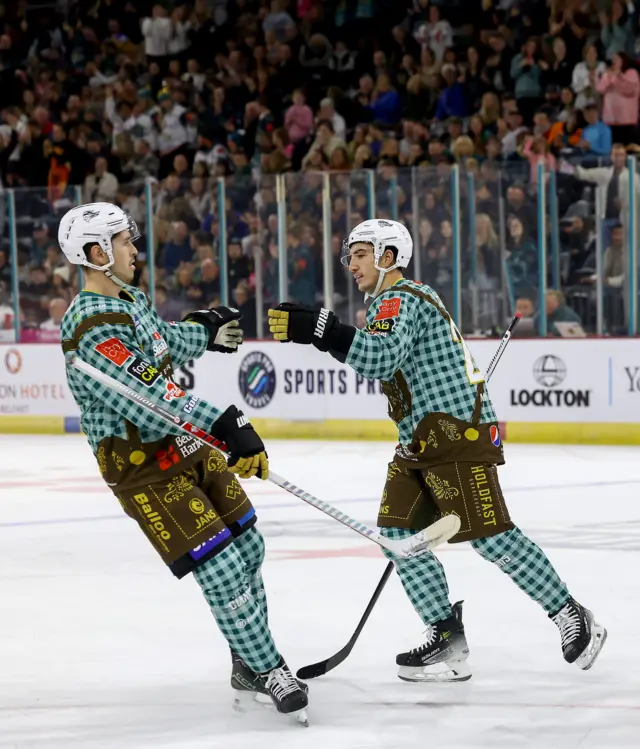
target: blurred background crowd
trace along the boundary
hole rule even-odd
[[[373,216],[405,221],[414,235],[415,257],[408,274],[434,287],[448,304],[457,303],[464,333],[496,332],[517,309],[535,322],[544,303],[550,334],[561,334],[555,323],[571,322],[591,333],[626,334],[630,325],[629,275],[637,273],[634,234],[640,202],[640,182],[632,156],[640,149],[639,7],[616,0],[200,0],[154,3],[145,0],[17,1],[0,3],[0,328],[5,340],[13,340],[17,305],[22,340],[56,340],[60,320],[82,280],[64,262],[56,241],[58,219],[73,204],[103,200],[119,204],[141,227],[138,284],[150,291],[164,319],[176,319],[195,307],[227,301],[243,310],[247,337],[261,336],[265,306],[284,297],[309,305],[327,304],[352,323],[363,324],[364,304],[339,261],[342,241],[354,224]],[[604,315],[597,319],[596,279]]]

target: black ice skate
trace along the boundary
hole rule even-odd
[[[233,692],[233,707],[237,710],[242,710],[248,707],[254,702],[258,702],[264,704],[270,704],[270,697],[262,678],[257,674],[241,659],[239,655],[231,650],[232,662],[231,685]]]
[[[574,663],[583,670],[589,670],[598,656],[607,638],[607,631],[603,626],[595,622],[592,612],[582,606],[572,598],[563,607],[556,615],[549,615],[560,631],[563,656],[568,663]]]
[[[282,671],[284,667],[295,683],[297,693],[302,693],[305,701],[303,707],[307,705],[308,685],[292,676],[284,661],[275,669],[265,674],[258,674],[249,667],[236,652],[231,650],[232,662],[231,686],[234,692],[233,703],[234,710],[243,711],[250,708],[257,703],[261,706],[275,706],[280,713],[296,713],[298,709],[296,700],[292,698],[277,701],[274,697],[275,689],[270,689],[267,683],[271,675],[278,671]],[[298,721],[306,725],[306,710],[302,720],[295,714],[294,716]],[[281,708],[293,705],[292,709],[283,709]],[[281,697],[288,697],[289,693]]]
[[[308,700],[306,684],[298,681],[293,675],[282,658],[280,664],[269,672],[260,676],[277,711],[292,717],[300,724],[308,727],[307,710]]]
[[[452,616],[428,627],[425,633],[426,643],[406,653],[399,654],[396,658],[396,662],[399,667],[398,675],[400,679],[413,682],[442,682],[465,681],[471,678],[471,670],[466,662],[469,652],[462,621],[462,600],[453,606]]]

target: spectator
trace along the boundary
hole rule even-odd
[[[296,89],[293,93],[293,103],[286,111],[284,123],[292,143],[296,144],[310,135],[313,130],[314,121],[313,112],[309,106],[305,103],[305,96],[301,89]]]
[[[84,184],[84,203],[97,202],[113,202],[116,196],[118,189],[118,181],[116,177],[107,170],[107,161],[103,156],[96,159],[94,166],[94,171],[86,177]]]
[[[50,300],[48,306],[49,318],[40,324],[40,329],[47,331],[60,331],[60,328],[63,317],[69,305],[66,299],[57,297]]]
[[[316,288],[315,263],[310,246],[302,242],[302,229],[298,226],[294,225],[289,228],[287,237],[289,265],[289,295],[292,300],[299,304],[313,305],[315,302]]]
[[[609,245],[605,251],[603,259],[603,278],[605,285],[616,288],[621,288],[625,280],[625,267],[624,248],[625,240],[623,227],[620,225],[614,225],[611,230],[611,237]],[[597,276],[592,276],[592,280],[595,282]]]
[[[600,38],[605,51],[605,58],[611,61],[616,54],[633,55],[635,51],[632,19],[628,8],[619,0],[613,0],[611,4],[611,14],[606,10],[601,10],[599,14],[602,29]]]
[[[228,241],[228,268],[229,290],[235,289],[239,282],[248,280],[251,273],[251,266],[249,257],[243,255],[241,239],[233,237]]]
[[[236,286],[233,291],[233,295],[236,307],[242,316],[242,326],[245,340],[250,339],[254,339],[258,337],[257,330],[257,322],[256,301],[246,280],[241,280]]]
[[[528,297],[517,297],[515,311],[520,314],[523,318],[530,319],[534,318],[535,314],[535,307],[534,303],[532,299]]]
[[[598,49],[594,44],[585,45],[583,56],[584,60],[575,65],[572,74],[572,89],[577,95],[575,103],[575,108],[582,109],[590,102],[594,102],[598,94],[597,89],[597,82],[606,69],[606,64],[598,60]]]
[[[418,42],[434,51],[435,57],[438,62],[442,62],[446,50],[452,46],[453,42],[453,31],[451,26],[448,21],[441,18],[440,13],[440,8],[436,5],[430,5],[429,10],[428,23],[421,25],[416,31],[415,36]]]
[[[364,328],[366,324],[367,308],[361,308],[356,311],[355,322],[355,326],[360,329]]]
[[[591,156],[602,157],[609,155],[611,151],[612,141],[612,135],[611,128],[606,124],[599,120],[598,111],[598,106],[594,103],[588,103],[583,110],[584,117],[587,124],[582,132],[582,139],[579,145],[581,149]]]
[[[200,265],[200,279],[198,286],[201,292],[201,297],[204,301],[220,295],[220,289],[219,268],[217,263],[212,259],[204,259]]]
[[[507,271],[510,284],[514,293],[519,296],[534,292],[538,285],[537,262],[537,253],[535,245],[531,237],[526,235],[523,224],[519,218],[512,216],[507,221],[508,234],[507,241]]]
[[[638,119],[640,95],[640,77],[635,69],[631,67],[630,59],[623,53],[615,53],[612,58],[610,66],[597,81],[596,86],[598,91],[603,97],[603,122],[611,127],[613,140],[624,145],[637,142],[638,136]]]
[[[441,93],[436,107],[435,118],[442,121],[450,117],[456,117],[461,118],[467,116],[467,107],[465,91],[463,86],[457,78],[456,69],[454,65],[446,64],[442,68],[442,74],[445,84],[445,86]]]
[[[534,111],[539,107],[542,96],[542,71],[548,69],[548,65],[542,58],[539,52],[537,39],[531,38],[524,44],[520,53],[515,55],[511,63],[510,74],[515,83],[515,95],[518,103],[518,107],[523,113],[525,122],[530,122]]]
[[[164,67],[169,50],[169,44],[173,31],[171,19],[168,18],[167,10],[160,4],[155,4],[152,9],[152,16],[143,18],[141,25],[142,34],[144,38],[146,59],[148,64],[156,62],[162,67]]]
[[[333,100],[327,96],[320,103],[320,108],[318,114],[318,121],[331,121],[335,135],[343,141],[346,139],[346,124],[345,120],[335,109]]]
[[[169,274],[173,273],[178,267],[182,263],[191,261],[193,253],[189,239],[187,226],[185,222],[181,221],[172,222],[170,233],[170,239],[164,246],[162,254],[162,265],[165,271]]]
[[[333,126],[330,121],[322,121],[317,124],[316,137],[302,163],[303,168],[309,163],[315,153],[324,157],[325,163],[328,164],[328,160],[335,149],[339,147],[345,148],[344,142],[334,134]],[[316,162],[317,165],[322,162]]]
[[[400,97],[397,91],[392,87],[390,77],[385,73],[378,76],[369,109],[371,110],[374,120],[384,125],[395,125],[400,120],[402,113],[402,105]]]
[[[545,303],[547,318],[547,326],[549,335],[559,336],[561,335],[555,324],[559,322],[571,322],[581,325],[582,321],[576,312],[567,305],[563,294],[560,290],[551,289],[546,292]]]

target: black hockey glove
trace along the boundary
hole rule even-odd
[[[226,409],[214,423],[211,429],[211,434],[218,439],[225,442],[228,448],[229,455],[228,468],[232,473],[237,473],[242,478],[250,478],[257,475],[261,480],[267,480],[269,473],[268,458],[264,444],[246,416],[233,405]]]
[[[292,342],[304,344],[311,344],[321,351],[325,352],[330,351],[336,358],[345,357],[348,353],[354,338],[356,329],[350,325],[341,324],[337,316],[329,310],[322,308],[318,313],[304,306],[284,302],[273,309],[268,309],[269,327],[274,339],[281,342]]]
[[[239,323],[242,316],[238,310],[221,306],[208,309],[194,311],[186,316],[182,321],[199,323],[206,327],[209,333],[209,343],[207,347],[209,351],[228,353],[237,353],[239,345],[243,343],[243,333]]]

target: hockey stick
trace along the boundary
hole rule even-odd
[[[360,634],[387,582],[394,567],[394,562],[389,562],[368,604],[366,609],[349,641],[341,650],[327,659],[301,668],[297,672],[297,677],[301,679],[311,679],[325,674],[341,664],[350,654]],[[516,313],[505,333],[487,369],[485,376],[486,382],[490,379],[521,317],[521,313]]]
[[[401,540],[387,539],[377,531],[350,517],[331,505],[317,498],[286,480],[270,470],[269,480],[329,516],[397,556],[403,558],[411,557],[427,551],[443,543],[456,534],[460,526],[460,519],[453,515],[444,517],[409,539]],[[67,359],[68,364],[130,400],[174,427],[186,432],[205,446],[214,448],[228,457],[225,444],[211,435],[152,401],[132,388],[120,382],[80,359],[75,354]]]

